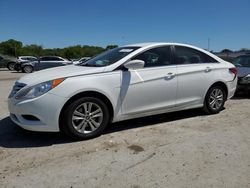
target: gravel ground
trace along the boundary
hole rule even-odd
[[[59,133],[36,133],[23,130],[10,121],[6,103],[7,97],[16,79],[23,75],[22,73],[13,73],[0,68],[0,187],[68,187],[130,187],[134,188],[147,187],[229,187],[250,187],[250,100],[243,97],[233,99],[227,102],[223,111],[216,115],[205,116],[198,110],[192,110],[166,114],[132,120],[110,125],[103,135],[95,139],[85,141],[73,142]]]

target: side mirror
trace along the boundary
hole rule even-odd
[[[145,62],[141,60],[132,60],[124,64],[124,67],[127,69],[133,69],[131,70],[142,69],[144,66]]]

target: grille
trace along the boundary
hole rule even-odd
[[[9,98],[13,97],[16,93],[24,87],[26,86],[26,84],[17,82],[15,82],[15,85],[14,85],[12,90],[9,96]]]

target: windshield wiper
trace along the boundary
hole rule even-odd
[[[102,65],[93,64],[81,63],[83,64],[77,64],[80,66],[95,67],[102,67]]]

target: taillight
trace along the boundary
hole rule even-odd
[[[238,71],[237,70],[235,67],[233,68],[229,68],[229,71],[235,75],[236,76]]]

